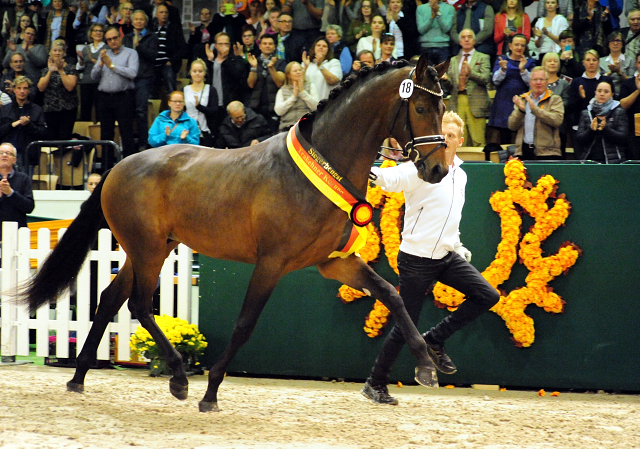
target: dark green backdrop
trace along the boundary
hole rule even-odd
[[[560,181],[558,193],[565,193],[573,208],[566,224],[552,235],[542,247],[548,254],[555,252],[562,242],[571,240],[585,251],[566,277],[562,276],[549,283],[566,302],[565,314],[554,315],[530,305],[526,311],[535,321],[536,339],[530,348],[516,348],[504,323],[496,314],[488,313],[449,339],[446,348],[458,366],[458,373],[449,376],[440,375],[441,384],[497,384],[510,387],[594,389],[640,391],[639,321],[638,293],[640,244],[637,229],[640,224],[639,197],[640,165],[529,165],[529,180],[534,184],[541,175],[550,174]],[[250,341],[240,350],[228,371],[232,373],[365,379],[382,342],[382,338],[370,339],[361,329],[373,303],[370,297],[344,305],[336,296],[340,284],[322,278],[313,267],[289,274],[282,279],[265,310]],[[200,327],[210,343],[204,361],[208,367],[218,358],[228,341],[251,275],[253,266],[201,257]],[[473,264],[482,272],[493,260],[500,237],[500,218],[491,210],[488,200],[492,192],[505,189],[502,164],[464,164],[468,179],[461,231],[462,242],[473,252]],[[415,361],[405,348],[394,369],[393,379],[412,382]],[[423,311],[419,328],[423,333],[449,312],[435,308],[430,298]],[[502,287],[508,291],[523,285],[527,270],[517,263],[511,277]],[[375,269],[395,285],[398,281],[383,256]],[[523,233],[533,221],[525,215]]]

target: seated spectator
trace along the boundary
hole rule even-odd
[[[563,78],[559,77],[558,71],[560,66],[560,60],[557,53],[548,53],[544,56],[542,65],[548,75],[548,79],[549,83],[547,87],[556,95],[562,97],[565,114],[564,112],[563,122],[559,129],[560,134],[562,155],[563,159],[566,159],[566,155],[565,151],[567,142],[567,130],[569,126],[568,113],[570,90],[570,82]]]
[[[89,37],[89,43],[83,47],[82,52],[78,52],[78,62],[76,67],[78,71],[82,71],[82,75],[80,79],[80,120],[85,121],[92,121],[92,110],[95,104],[97,97],[97,81],[92,79],[91,72],[95,64],[98,60],[101,51],[106,44],[104,41],[104,36],[105,28],[103,24],[96,22],[90,26],[88,31]]]
[[[514,107],[508,120],[509,129],[517,132],[515,155],[524,160],[561,160],[562,156],[559,129],[564,117],[564,106],[561,98],[548,89],[548,76],[543,67],[534,67],[530,73],[530,91],[521,95],[515,95],[513,99]]]
[[[357,54],[356,58],[352,64],[352,68],[348,75],[357,74],[363,66],[374,67],[375,63],[374,56],[372,52],[368,50],[363,50]]]
[[[49,11],[46,21],[46,26],[45,47],[50,48],[54,41],[60,38],[65,40],[67,47],[75,48],[75,31],[73,27],[73,23],[75,19],[75,13],[68,8],[64,0],[52,0],[51,3],[52,10]],[[74,58],[75,61],[75,52],[73,52]]]
[[[189,63],[198,58],[204,59],[206,56],[205,47],[212,42],[213,36],[210,27],[212,16],[211,12],[209,8],[202,8],[200,12],[200,24],[196,26],[197,25],[189,21],[188,25],[190,33],[187,45],[189,49]]]
[[[375,15],[372,19],[371,28],[371,35],[361,38],[358,42],[357,49],[357,53],[365,49],[372,51],[376,60],[379,60],[381,56],[380,42],[385,30],[385,22],[383,17],[379,15]],[[393,56],[397,55],[394,50]]]
[[[559,76],[566,77],[569,82],[574,78],[581,76],[584,70],[580,59],[580,54],[575,50],[574,35],[571,30],[566,30],[561,32],[559,37],[561,50],[559,51],[560,63]]]
[[[260,42],[261,55],[257,57],[248,54],[248,61],[251,68],[247,80],[248,86],[252,91],[249,103],[249,107],[266,118],[273,134],[278,130],[279,119],[274,110],[277,91],[284,84],[285,78],[284,70],[286,65],[285,61],[277,58],[275,51],[275,36],[271,35],[264,35]]]
[[[505,39],[508,41],[511,35],[519,33],[525,35],[528,41],[531,37],[531,25],[529,17],[524,11],[521,0],[505,0],[502,5],[500,12],[496,15],[494,25],[494,40],[497,46],[497,55],[503,55],[503,46]],[[543,0],[538,1],[543,2]]]
[[[353,62],[353,58],[349,49],[343,41],[342,43],[342,28],[338,25],[329,24],[327,27],[325,34],[327,40],[331,46],[335,57],[340,61],[343,74],[347,74],[350,70]]]
[[[86,183],[86,190],[88,190],[92,194],[94,190],[97,185],[98,185],[102,178],[100,174],[96,173],[91,173],[88,177]]]
[[[46,121],[49,127],[49,137],[53,140],[70,140],[76,119],[78,106],[78,98],[76,88],[78,79],[77,72],[74,66],[67,63],[65,59],[67,48],[66,42],[62,39],[57,39],[52,44],[47,68],[42,70],[42,75],[38,83],[38,90],[44,93],[44,101],[43,108]]]
[[[454,8],[446,2],[437,0],[431,0],[421,4],[416,11],[416,17],[421,53],[426,53],[430,64],[436,65],[447,60],[450,55],[450,31],[455,28],[454,24],[456,12]],[[491,25],[491,32],[493,32],[493,14],[492,12]]]
[[[181,69],[182,61],[186,47],[180,23],[173,23],[169,21],[169,10],[166,5],[162,4],[157,7],[153,26],[153,30],[158,37],[158,50],[155,65],[154,87],[157,99],[160,88],[163,85],[168,92],[172,92],[176,90],[177,82],[177,72]]]
[[[19,76],[27,76],[28,78],[25,68],[25,60],[22,53],[15,52],[11,55],[10,64],[10,69],[5,72],[0,79],[0,84],[4,93],[11,94],[12,92],[12,81]],[[36,87],[37,80],[30,78],[33,83],[30,90],[30,95],[32,100],[36,98],[37,86]]]
[[[623,81],[628,79],[627,72],[629,71],[629,67],[634,64],[632,60],[627,60],[624,54],[624,43],[621,31],[613,31],[608,37],[609,56],[600,58],[600,71],[613,79],[615,91],[614,94],[617,97],[620,92],[620,88]]]
[[[489,118],[488,125],[501,134],[498,142],[494,142],[495,136],[491,143],[507,144],[512,143],[511,131],[508,125],[508,120],[513,107],[513,97],[524,93],[528,90],[530,71],[535,65],[534,60],[525,58],[525,51],[527,43],[525,35],[516,34],[511,37],[509,45],[509,53],[505,56],[500,56],[496,62],[493,71],[492,80],[496,88],[496,94],[493,101]]]
[[[315,111],[317,107],[318,101],[317,93],[313,84],[304,81],[304,71],[302,67],[299,63],[294,61],[286,65],[285,72],[286,80],[284,85],[277,91],[275,106],[275,111],[280,117],[279,131],[285,131],[292,127],[301,118],[307,113]]]
[[[558,7],[558,0],[544,0],[546,7],[546,16],[538,19],[532,32],[535,37],[535,45],[539,56],[537,60],[541,61],[543,57],[548,52],[560,52],[560,34],[569,28],[569,23],[565,17],[557,13]]]
[[[123,45],[136,51],[139,64],[137,74],[134,80],[135,89],[134,87],[135,118],[138,150],[142,151],[148,148],[148,103],[153,91],[155,72],[155,65],[158,53],[158,36],[147,28],[148,24],[148,17],[145,12],[141,10],[136,10],[132,16],[133,32],[125,36],[123,40]]]
[[[389,0],[388,8],[386,14],[386,22],[388,31],[395,36],[396,48],[396,57],[408,59],[414,55],[419,54],[418,37],[417,23],[415,17],[415,8],[412,14],[406,14],[403,10],[403,0]]]
[[[26,28],[23,34],[24,38],[23,42],[18,45],[9,42],[7,46],[9,50],[2,61],[5,68],[10,68],[10,61],[13,54],[17,52],[23,55],[25,62],[24,69],[28,77],[35,80],[40,78],[40,74],[42,69],[47,66],[48,54],[47,50],[43,45],[36,43],[36,39],[37,33],[35,27],[31,26]]]
[[[373,17],[377,12],[372,0],[362,0],[358,13],[358,17],[350,22],[350,23],[345,40],[345,44],[348,45],[352,53],[357,53],[356,48],[360,39],[371,34],[371,21]],[[358,2],[354,2],[354,4],[358,4]]]
[[[333,51],[329,43],[325,37],[319,37],[314,43],[307,57],[307,52],[303,52],[303,61],[305,72],[305,81],[314,84],[320,100],[328,98],[330,90],[342,80],[342,72],[340,62],[334,58]]]
[[[626,110],[628,119],[628,148],[627,156],[634,160],[640,160],[640,136],[636,136],[636,131],[640,134],[640,128],[636,130],[635,121],[634,115],[640,113],[640,100],[638,99],[640,95],[640,54],[636,56],[635,66],[636,70],[635,75],[622,83],[620,94],[620,103],[622,108]]]
[[[476,45],[476,49],[481,52],[488,55],[494,55],[496,50],[495,43],[493,37],[494,30],[495,12],[491,5],[479,0],[467,0],[456,12],[453,21],[453,25],[450,29],[450,39],[456,53],[459,51],[459,33],[465,28],[470,28],[475,32]]]
[[[382,35],[380,42],[380,47],[381,53],[380,58],[375,62],[378,63],[383,62],[387,62],[391,63],[398,60],[394,57],[395,51],[395,38],[391,33],[386,33]]]
[[[13,92],[16,99],[11,104],[0,108],[0,141],[9,142],[17,148],[17,162],[20,170],[29,174],[33,174],[33,166],[38,165],[40,160],[40,148],[36,146],[31,147],[29,154],[26,154],[26,148],[32,141],[48,139],[48,132],[42,108],[29,100],[30,86],[34,83],[25,76],[18,76],[13,82]]]
[[[271,132],[265,118],[255,112],[249,108],[245,108],[241,102],[237,101],[232,101],[227,107],[228,114],[221,123],[216,141],[216,147],[223,148],[241,148],[256,144],[270,137]]]
[[[148,139],[149,145],[153,148],[171,144],[199,144],[199,138],[200,132],[197,122],[188,115],[184,110],[185,102],[183,93],[179,91],[175,91],[170,94],[168,102],[170,109],[162,112],[157,116],[149,130],[149,135]]]
[[[198,123],[200,131],[200,145],[212,147],[214,146],[213,130],[215,130],[215,122],[217,115],[218,107],[218,98],[216,90],[208,84],[205,84],[207,69],[205,62],[201,59],[197,59],[191,63],[190,72],[191,84],[184,87],[184,94],[187,114]]]
[[[608,13],[598,0],[586,0],[581,2],[578,10],[574,12],[573,26],[572,27],[575,35],[576,49],[580,55],[584,54],[587,50],[594,49],[600,54],[604,54],[606,37],[614,30]]]
[[[586,109],[581,112],[579,125],[576,137],[585,150],[580,156],[580,160],[591,160],[608,164],[620,163],[626,160],[625,152],[628,135],[628,125],[626,113],[618,101],[613,99],[614,85],[609,81],[600,81],[597,86],[595,96],[590,100]]]
[[[0,243],[2,240],[2,222],[9,221],[17,222],[19,227],[27,227],[27,215],[33,211],[35,205],[32,190],[32,182],[31,177],[24,173],[16,171],[14,166],[16,162],[16,149],[12,144],[4,142],[0,146]]]

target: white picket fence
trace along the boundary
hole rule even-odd
[[[2,238],[2,266],[0,294],[0,354],[4,359],[8,356],[29,356],[29,329],[36,329],[36,355],[42,357],[69,358],[69,345],[59,343],[69,341],[70,333],[75,331],[77,355],[86,339],[92,323],[90,319],[90,260],[97,261],[97,282],[98,292],[102,292],[111,282],[112,261],[117,262],[119,267],[125,263],[125,252],[120,250],[113,251],[111,232],[107,229],[100,230],[98,237],[98,250],[91,250],[77,278],[75,319],[71,319],[73,315],[68,292],[59,298],[54,309],[45,304],[37,310],[34,318],[30,317],[26,308],[11,301],[10,296],[20,284],[34,274],[29,259],[36,259],[38,268],[50,252],[50,230],[45,228],[39,229],[37,249],[30,249],[30,231],[27,227],[18,229],[16,222],[4,222]],[[191,249],[181,244],[165,261],[160,276],[160,314],[179,317],[198,325],[198,294],[193,294],[192,267],[193,254]],[[110,334],[118,334],[116,359],[122,361],[130,360],[129,338],[139,325],[138,321],[132,319],[126,301],[102,338],[97,354],[98,360],[110,360]],[[49,354],[49,337],[55,330],[57,344],[55,354]],[[177,307],[174,307],[174,289],[177,277]],[[66,229],[61,229],[58,234],[60,239]]]

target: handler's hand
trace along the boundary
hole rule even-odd
[[[462,245],[462,243],[456,243],[454,246],[454,251],[464,259],[468,262],[472,261],[471,260],[472,254],[467,248]]]

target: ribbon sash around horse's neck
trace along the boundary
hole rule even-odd
[[[293,160],[302,172],[320,192],[348,214],[349,218],[346,224],[341,241],[337,250],[330,254],[329,258],[340,257],[346,257],[362,248],[366,242],[368,232],[366,226],[372,219],[372,208],[363,195],[348,179],[340,175],[320,153],[310,145],[302,135],[297,123],[289,132],[287,136],[287,148]]]

